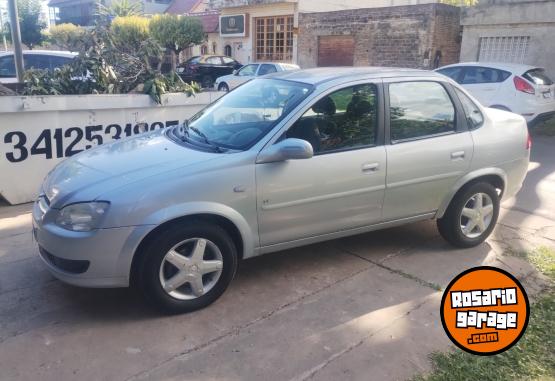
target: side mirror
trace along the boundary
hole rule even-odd
[[[238,70],[233,70],[232,74],[235,75],[237,75],[238,74]]]
[[[293,138],[289,138],[267,148],[258,154],[256,163],[259,164],[266,163],[279,162],[289,160],[308,159],[313,157],[313,148],[311,144],[305,140]]]

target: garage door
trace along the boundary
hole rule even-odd
[[[354,37],[350,35],[344,35],[340,36],[320,36],[318,42],[318,66],[353,66],[354,60]]]

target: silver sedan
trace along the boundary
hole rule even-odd
[[[505,111],[484,108],[467,92],[445,76],[426,71],[379,68],[324,68],[283,72],[250,81],[206,108],[181,126],[148,133],[88,150],[61,163],[46,177],[33,211],[34,232],[44,263],[56,277],[71,284],[90,287],[124,287],[135,283],[153,304],[170,313],[197,310],[215,301],[231,283],[240,260],[270,252],[427,219],[436,219],[440,233],[451,244],[462,247],[476,246],[486,239],[496,224],[501,200],[514,196],[522,185],[529,161],[530,142],[524,118]]]
[[[279,63],[265,62],[263,63],[255,63],[246,65],[230,74],[217,78],[214,87],[219,91],[227,92],[255,78],[277,72],[293,70],[298,70],[301,68],[295,64]]]

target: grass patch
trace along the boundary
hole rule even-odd
[[[554,117],[537,125],[532,128],[533,132],[539,135],[554,136],[555,136],[555,117]]]
[[[507,351],[498,355],[485,357],[468,354],[459,349],[448,353],[432,353],[431,358],[433,364],[431,374],[414,376],[413,381],[446,381],[473,380],[496,381],[519,380],[555,381],[555,289],[551,288],[547,291],[532,305],[529,325],[524,335],[516,345]],[[510,253],[525,258],[553,281],[555,281],[555,250],[547,247],[540,247],[532,252],[526,253]]]

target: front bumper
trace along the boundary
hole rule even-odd
[[[62,228],[42,217],[35,206],[33,213],[33,234],[39,246],[40,257],[52,274],[62,281],[73,285],[85,287],[127,287],[129,283],[130,272],[133,255],[142,239],[153,226],[137,226],[103,229],[99,229],[89,232],[74,232]]]

